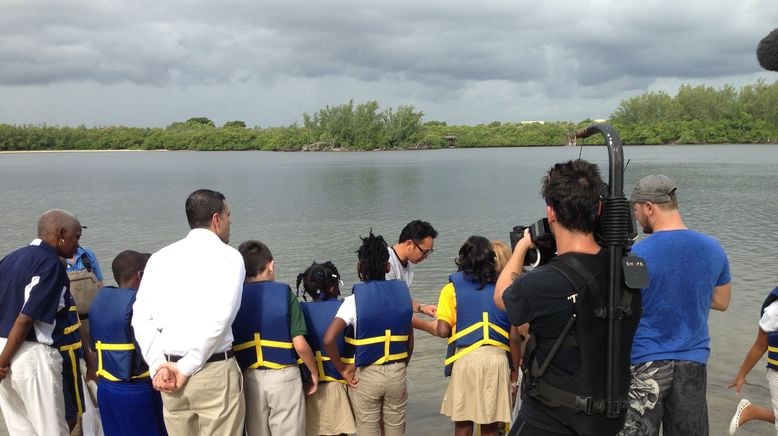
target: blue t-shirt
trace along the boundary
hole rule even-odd
[[[97,281],[102,282],[103,280],[103,275],[100,266],[94,253],[91,249],[79,246],[76,251],[74,263],[70,264],[70,259],[67,260],[67,273],[87,269],[83,261],[83,257],[84,255],[90,260],[92,271],[95,275]]]
[[[68,281],[64,265],[54,247],[36,238],[30,245],[16,250],[0,261],[0,333],[0,337],[7,338],[13,325],[21,312],[35,320],[34,327],[29,331],[25,340],[39,342],[50,345],[62,336],[68,309],[66,301],[71,298],[68,289]]]
[[[692,361],[706,364],[710,353],[708,327],[707,323],[714,287],[728,284],[731,280],[727,256],[718,241],[712,237],[695,231],[683,229],[679,230],[659,231],[634,245],[632,253],[645,259],[649,275],[649,287],[642,290],[643,311],[633,342],[631,357],[632,365],[657,360],[677,360]]]

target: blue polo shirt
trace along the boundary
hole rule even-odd
[[[102,282],[103,280],[103,275],[100,266],[94,253],[91,249],[79,246],[76,251],[74,263],[71,264],[69,258],[66,265],[68,273],[81,270],[85,270],[86,268],[83,257],[85,256],[90,260],[92,271],[95,275],[97,281]]]
[[[21,312],[35,320],[34,327],[29,331],[25,340],[51,345],[62,336],[68,309],[66,300],[71,299],[68,288],[68,280],[64,265],[54,247],[37,238],[29,245],[16,250],[0,260],[0,331],[0,337],[7,338],[13,325]]]

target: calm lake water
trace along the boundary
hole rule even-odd
[[[183,207],[187,194],[203,186],[224,192],[230,204],[233,218],[231,246],[248,239],[260,239],[269,245],[277,262],[278,279],[291,283],[313,261],[332,260],[341,271],[348,291],[356,279],[356,249],[370,229],[394,243],[406,222],[418,218],[430,221],[440,233],[433,255],[418,266],[411,292],[421,302],[435,303],[440,290],[455,267],[454,260],[463,241],[472,234],[506,240],[511,226],[533,222],[545,214],[539,193],[541,176],[553,163],[579,157],[599,163],[607,181],[608,158],[605,146],[582,148],[562,147],[335,153],[208,152],[124,152],[0,154],[0,199],[4,220],[0,237],[0,256],[30,241],[35,235],[35,223],[42,210],[59,207],[76,213],[87,227],[81,241],[96,252],[109,284],[113,282],[109,268],[113,257],[125,248],[152,252],[184,236],[188,230]],[[689,227],[717,236],[730,257],[734,295],[728,312],[711,314],[712,351],[709,366],[708,394],[712,435],[723,435],[739,398],[726,388],[755,337],[761,300],[776,285],[778,216],[778,147],[766,145],[724,145],[716,146],[657,146],[625,147],[627,195],[635,181],[647,174],[663,173],[677,180],[681,211]],[[409,372],[408,434],[451,434],[454,425],[438,412],[447,381],[442,375],[443,341],[420,332]],[[759,403],[770,404],[762,363],[751,374],[743,396]],[[741,434],[763,434],[771,432],[771,424],[748,424]]]

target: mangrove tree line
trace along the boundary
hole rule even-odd
[[[473,126],[450,125],[442,121],[424,121],[422,112],[411,106],[381,109],[375,100],[359,104],[352,102],[324,108],[315,113],[302,115],[302,123],[279,127],[249,127],[241,120],[228,121],[221,128],[208,118],[196,117],[161,128],[144,128],[115,126],[97,127],[0,124],[0,151],[17,150],[113,150],[128,149],[151,150],[334,150],[410,149],[417,148],[561,145],[570,142],[572,132],[592,122],[588,118],[577,123],[567,122],[495,122]],[[648,92],[621,102],[608,121],[618,129],[625,144],[778,143],[778,81],[768,85],[763,79],[738,90],[729,85],[718,89],[706,86],[681,86],[677,94],[672,96],[664,92]]]

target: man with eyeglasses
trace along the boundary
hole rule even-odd
[[[438,233],[429,222],[418,220],[412,220],[401,231],[398,243],[388,248],[389,254],[390,271],[386,276],[387,280],[396,279],[405,281],[410,289],[413,280],[414,270],[414,265],[426,259],[434,250],[434,241]],[[424,320],[415,316],[412,321],[413,328],[426,331],[431,334],[436,335],[436,320]],[[436,314],[436,306],[432,304],[424,304],[412,298],[412,310],[416,313],[422,313],[434,318]]]

